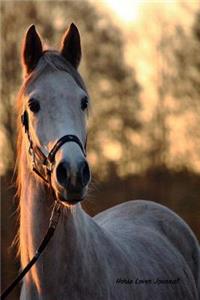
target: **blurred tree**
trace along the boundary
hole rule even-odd
[[[142,132],[145,140],[147,141],[143,149],[147,169],[154,169],[165,168],[169,167],[170,148],[171,144],[170,137],[170,118],[173,113],[174,115],[174,109],[171,104],[172,100],[172,87],[176,78],[176,74],[175,69],[176,61],[174,53],[177,38],[176,34],[176,30],[172,30],[172,25],[164,17],[160,12],[159,6],[150,12],[148,22],[152,23],[150,29],[146,31],[146,37],[147,49],[149,49],[151,60],[153,61],[147,63],[151,65],[152,71],[149,76],[148,86],[142,87],[148,91],[153,91],[152,96],[148,93],[144,94],[145,102],[149,101],[148,97],[151,98],[151,103],[149,109],[152,112],[148,119],[144,123],[144,128]],[[146,28],[146,18],[142,25]]]
[[[146,165],[151,169],[162,167],[172,168],[173,169],[190,168],[196,171],[200,170],[200,163],[197,167],[200,152],[199,143],[199,119],[200,113],[199,90],[199,73],[198,68],[200,62],[198,38],[192,34],[191,28],[179,19],[169,16],[166,11],[161,14],[162,4],[158,3],[159,4],[148,11],[148,19],[143,20],[141,32],[145,30],[146,36],[147,49],[151,52],[150,56],[152,61],[148,63],[152,71],[149,77],[148,86],[144,86],[143,89],[149,91],[154,91],[151,97],[152,103],[151,109],[152,113],[144,125],[142,133],[147,142],[144,146],[144,153],[146,153]],[[189,14],[186,10],[191,5],[185,6],[180,3],[183,15]],[[147,103],[149,95],[146,91],[145,100]],[[199,28],[198,15],[195,28]],[[152,25],[147,28],[147,23]],[[194,10],[189,13],[193,14]],[[196,35],[198,37],[198,29]]]
[[[96,10],[94,6],[88,1],[42,2],[29,1],[29,2],[18,1],[14,10],[13,7],[13,1],[2,2],[2,35],[5,39],[2,50],[2,58],[3,82],[2,86],[3,90],[3,98],[1,110],[4,114],[1,130],[3,130],[9,147],[9,166],[13,166],[15,143],[15,116],[13,109],[15,102],[16,92],[20,85],[20,48],[23,35],[27,27],[32,23],[36,24],[40,33],[51,46],[57,44],[67,26],[73,21],[78,25],[82,36],[83,52],[83,62],[81,68],[81,72],[86,80],[92,100],[92,114],[93,116],[90,129],[90,146],[91,162],[94,162],[94,171],[102,175],[109,172],[107,161],[111,161],[117,168],[117,159],[121,158],[120,163],[120,167],[125,170],[130,169],[129,160],[135,160],[135,155],[134,146],[129,138],[129,132],[140,129],[140,124],[138,114],[140,107],[138,98],[139,94],[139,86],[132,70],[124,63],[123,44],[124,43],[120,29],[113,25],[110,17]],[[88,18],[81,18],[84,14]]]
[[[174,52],[176,60],[176,80],[174,83],[172,92],[174,96],[179,102],[179,112],[184,116],[187,121],[186,136],[187,142],[189,146],[185,158],[185,160],[189,162],[188,166],[193,168],[197,171],[200,170],[200,167],[196,167],[197,162],[199,162],[200,156],[200,133],[199,129],[200,119],[200,50],[200,9],[194,16],[194,21],[193,25],[191,29],[186,31],[183,27],[177,26],[177,46]]]
[[[156,169],[167,165],[167,157],[169,154],[170,141],[169,140],[169,130],[168,117],[171,112],[168,106],[168,97],[170,93],[170,89],[172,78],[172,72],[171,67],[173,58],[171,54],[172,50],[173,37],[168,33],[168,29],[166,25],[161,18],[158,22],[160,26],[160,35],[156,43],[155,52],[156,59],[154,79],[155,88],[156,88],[157,99],[154,113],[152,117],[150,125],[147,129],[147,133],[151,140],[149,144],[149,149],[147,150],[147,154],[149,161],[149,168]]]

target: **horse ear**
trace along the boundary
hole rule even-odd
[[[77,27],[72,23],[69,28],[64,34],[61,46],[61,53],[64,58],[68,61],[77,69],[79,65],[81,58],[81,50],[80,35]]]
[[[25,37],[22,52],[22,61],[25,68],[25,70],[27,74],[31,72],[36,66],[43,52],[41,39],[40,38],[36,30],[34,25],[31,25],[27,31]]]

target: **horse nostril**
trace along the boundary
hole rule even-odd
[[[63,161],[59,163],[56,169],[56,176],[59,183],[63,186],[67,186],[69,181],[69,164],[65,161]]]
[[[90,179],[90,171],[89,166],[87,162],[88,161],[85,161],[81,164],[80,169],[80,178],[82,187],[84,187],[89,183]]]

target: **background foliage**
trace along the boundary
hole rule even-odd
[[[1,179],[2,193],[1,197],[2,211],[2,289],[16,276],[18,264],[14,248],[10,246],[17,230],[17,200],[13,200],[15,192],[13,173],[16,154],[16,122],[15,99],[22,80],[20,61],[20,50],[24,32],[30,24],[34,23],[47,44],[54,48],[58,47],[62,35],[72,21],[78,25],[82,38],[83,58],[80,70],[88,88],[92,101],[92,110],[90,118],[88,151],[90,164],[92,165],[93,181],[91,190],[84,207],[92,215],[110,206],[130,199],[143,198],[163,203],[174,210],[188,222],[196,234],[200,239],[200,185],[200,132],[199,127],[200,119],[200,10],[191,11],[192,25],[186,28],[179,21],[172,23],[161,13],[159,8],[148,11],[148,21],[152,26],[147,28],[147,20],[141,21],[140,27],[130,28],[127,32],[113,21],[107,11],[98,9],[93,1],[84,1],[42,1],[33,1],[1,2],[1,57],[2,99],[0,108],[1,116],[0,132],[1,142]],[[138,56],[148,59],[148,52],[154,58],[151,62],[152,70],[147,83],[142,79],[139,72],[140,68]],[[187,1],[182,4],[182,11],[188,10]],[[11,299],[18,299],[18,290]],[[145,39],[149,48],[145,48],[143,43]],[[127,46],[129,41],[129,53]]]

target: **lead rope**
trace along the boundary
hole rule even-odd
[[[54,233],[59,220],[59,218],[61,211],[61,206],[63,205],[56,200],[54,205],[52,211],[49,223],[49,226],[46,234],[37,250],[36,249],[35,255],[27,265],[21,272],[17,277],[10,285],[1,295],[1,300],[7,299],[6,298],[16,286],[23,278],[31,268],[36,262],[39,258],[42,253],[48,244]]]

